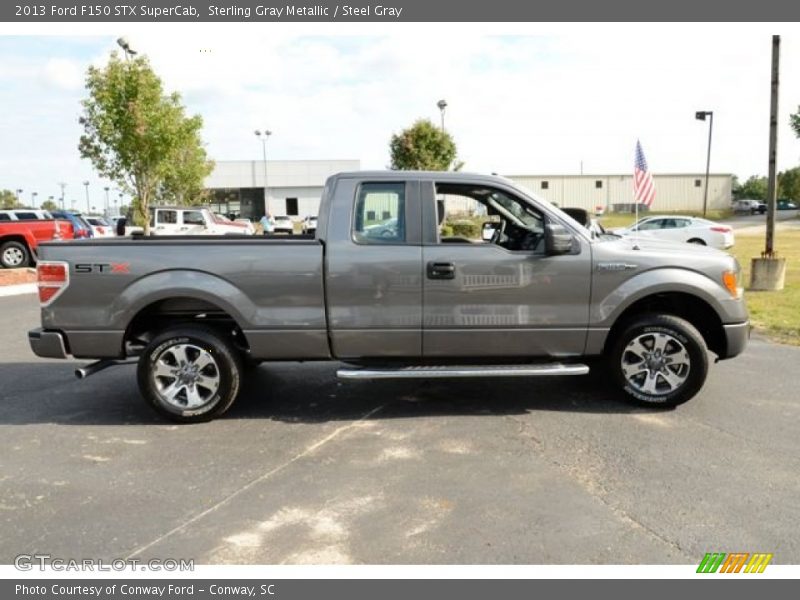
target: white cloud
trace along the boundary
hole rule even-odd
[[[80,89],[83,84],[83,71],[80,65],[74,60],[62,58],[50,58],[45,64],[43,68],[43,74],[46,81],[57,88],[70,91]]]

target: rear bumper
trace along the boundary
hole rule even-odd
[[[66,347],[63,334],[56,331],[48,331],[41,328],[37,328],[28,332],[29,343],[32,350],[37,356],[45,358],[67,358]]]
[[[749,321],[742,322],[744,323],[728,324],[724,325],[726,341],[726,355],[719,358],[725,359],[734,357],[741,353],[745,348],[749,340],[751,327]]]

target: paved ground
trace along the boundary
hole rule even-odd
[[[738,233],[749,234],[755,234],[764,230],[766,223],[766,215],[738,215],[728,219],[719,221],[731,227]],[[794,210],[785,210],[781,211],[776,211],[776,222],[779,229],[795,229],[800,228],[800,220],[797,215],[800,211]]]
[[[132,366],[110,369],[82,382],[73,379],[71,363],[38,361],[29,353],[24,332],[39,320],[33,295],[0,299],[0,526],[0,562],[9,563],[17,553],[45,552],[61,557],[176,557],[218,563],[697,563],[706,551],[773,551],[777,563],[800,563],[800,438],[798,434],[800,349],[754,341],[742,358],[716,365],[702,395],[671,413],[633,409],[602,389],[602,373],[582,378],[421,384],[336,384],[333,364],[263,366],[249,382],[239,402],[223,420],[197,426],[174,426],[160,421],[137,396]]]

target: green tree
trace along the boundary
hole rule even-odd
[[[790,124],[795,133],[798,138],[800,138],[800,106],[798,106],[798,112],[790,115]]]
[[[43,202],[42,201],[41,209],[43,210],[50,211],[54,211],[59,209],[58,205],[53,201],[48,199]]]
[[[390,141],[391,168],[397,170],[431,170],[436,171],[459,170],[464,163],[456,162],[457,152],[456,145],[451,135],[433,124],[429,119],[419,119],[413,125],[397,134],[393,134]]]
[[[767,178],[759,176],[750,176],[744,183],[735,185],[733,192],[734,198],[739,199],[747,199],[766,200],[767,192]]]
[[[133,195],[133,219],[149,235],[149,207],[168,179],[175,176],[184,156],[206,156],[198,135],[203,122],[200,116],[187,117],[178,93],[165,94],[161,80],[152,69],[146,57],[139,56],[131,60],[122,60],[114,51],[105,67],[89,67],[86,79],[87,97],[82,103],[84,109],[79,121],[84,130],[79,145],[81,156],[89,159],[100,175],[113,181],[120,187]],[[185,179],[193,179],[193,186],[202,186],[202,169],[195,169]],[[184,191],[188,184],[184,181],[181,185]]]
[[[214,165],[213,161],[208,160],[206,153],[199,138],[198,128],[186,135],[193,135],[197,138],[195,143],[186,145],[180,149],[157,194],[159,202],[168,204],[187,205],[206,204],[210,198],[210,194],[203,186],[203,181],[210,173]],[[193,127],[192,118],[187,121],[187,126]]]
[[[800,200],[800,167],[796,167],[780,173],[778,174],[778,196],[781,198],[786,198],[794,200]]]
[[[4,189],[0,191],[0,209],[14,209],[17,205],[17,198],[14,192]]]

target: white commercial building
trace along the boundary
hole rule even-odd
[[[272,216],[287,215],[297,220],[317,213],[325,181],[330,176],[341,171],[356,171],[360,169],[360,160],[288,160],[267,162],[268,207]],[[600,206],[607,211],[620,212],[633,211],[633,174],[612,175],[509,175],[508,178],[561,207],[575,207],[595,211]],[[263,160],[218,161],[204,184],[212,193],[211,207],[216,211],[227,215],[258,220],[264,213],[265,170]],[[657,197],[649,210],[653,212],[701,211],[703,207],[705,173],[685,173],[681,174],[653,174]],[[733,175],[714,173],[709,176],[708,209],[724,209],[731,206]],[[454,198],[449,210],[457,212],[462,208]]]
[[[217,161],[212,172],[205,181],[205,187],[212,192],[211,206],[215,211],[228,215],[256,220],[264,215],[265,207],[264,197],[266,176],[269,212],[274,216],[287,215],[299,220],[308,215],[317,215],[320,199],[326,179],[337,172],[360,170],[360,160],[295,160],[267,161],[266,168],[263,160],[243,160],[239,161]]]
[[[633,201],[633,174],[615,175],[511,175],[506,177],[561,207],[576,207],[593,211],[602,206],[604,210],[621,212],[631,210]],[[703,207],[705,179],[705,173],[687,173],[683,174],[653,174],[656,193],[654,202],[650,208],[650,212],[702,211]],[[709,210],[730,208],[732,198],[733,175],[716,173],[709,176],[707,207]]]

